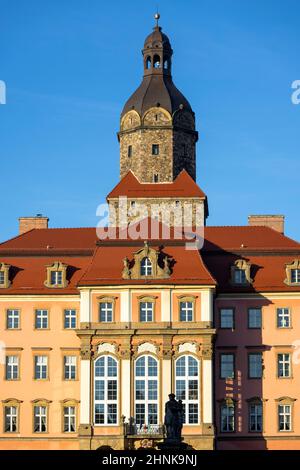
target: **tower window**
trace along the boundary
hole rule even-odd
[[[164,62],[164,68],[165,70],[169,69],[169,62],[170,61],[166,60]]]
[[[151,65],[151,58],[149,55],[146,60],[146,69],[150,69]]]
[[[129,158],[132,157],[133,152],[132,145],[129,145],[128,148],[128,156]]]
[[[159,175],[158,174],[154,174],[153,177],[153,182],[155,183],[159,182]]]
[[[152,147],[152,155],[156,156],[159,155],[159,144],[153,144]]]
[[[153,61],[155,70],[156,69],[157,69],[161,68],[161,60],[159,55],[155,55]]]

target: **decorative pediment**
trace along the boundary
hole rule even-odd
[[[133,260],[131,261],[126,257],[123,261],[124,265],[122,273],[123,279],[164,279],[169,278],[171,274],[170,261],[167,255],[163,255],[161,251],[150,248],[146,240],[142,249],[134,253],[133,254]]]
[[[11,267],[11,266],[5,263],[1,263],[0,261],[0,288],[5,288],[3,289],[10,287],[11,283],[9,279],[9,271]]]
[[[51,265],[46,266],[47,271],[46,280],[44,283],[45,286],[49,288],[63,288],[67,287],[68,283],[67,278],[67,270],[68,266],[67,265],[62,263],[62,262],[57,261]]]
[[[231,267],[231,284],[234,285],[249,285],[253,283],[253,279],[251,277],[251,263],[248,262],[244,259],[237,259]]]
[[[98,354],[105,353],[109,353],[116,354],[117,347],[116,344],[107,343],[103,343],[99,345],[98,344],[97,350]]]
[[[154,344],[147,342],[140,344],[137,349],[137,353],[139,354],[144,353],[146,352],[151,353],[156,355],[157,353],[157,349],[158,349]]]
[[[196,354],[197,352],[197,345],[194,343],[190,343],[186,342],[178,345],[178,353],[183,353],[188,352]]]
[[[300,275],[296,277],[298,278],[295,280],[292,279],[292,271],[295,270],[300,271],[300,259],[295,259],[294,261],[285,265],[286,267],[286,278],[284,281],[284,283],[290,286],[299,286],[300,284]]]

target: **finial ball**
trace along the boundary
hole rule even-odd
[[[159,20],[160,18],[160,14],[158,13],[156,13],[154,17],[155,17],[156,20]]]

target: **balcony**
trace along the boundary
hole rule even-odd
[[[126,423],[125,426],[125,436],[128,438],[152,438],[161,439],[164,437],[165,433],[165,429],[164,425],[158,425],[152,424],[148,425],[144,424],[143,425],[132,423]]]

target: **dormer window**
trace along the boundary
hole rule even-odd
[[[299,286],[300,284],[300,260],[296,258],[293,262],[286,264],[286,278],[284,282],[288,285],[293,286]]]
[[[8,265],[4,263],[0,263],[0,288],[5,288],[3,289],[10,287],[11,281],[10,283],[9,277],[9,273],[10,265]]]
[[[47,277],[45,283],[44,283],[46,287],[51,288],[64,288],[66,287],[68,283],[67,278],[67,265],[64,264],[60,262],[56,262],[52,265],[47,266]]]
[[[238,259],[240,260],[235,261],[234,265],[231,266],[231,284],[238,286],[246,286],[252,284],[253,280],[251,278],[251,264],[247,262],[247,261],[243,259]]]
[[[148,257],[144,257],[141,262],[141,276],[151,276],[152,274],[152,264],[149,258]]]

